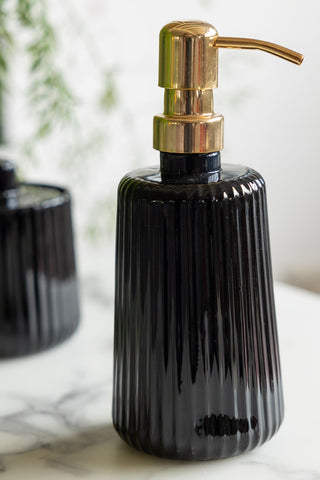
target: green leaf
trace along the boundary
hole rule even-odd
[[[110,71],[105,73],[104,78],[104,88],[100,98],[100,105],[103,110],[108,111],[112,108],[117,104],[118,99],[115,82],[114,80],[114,76],[113,72]]]

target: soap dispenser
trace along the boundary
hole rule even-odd
[[[71,197],[68,190],[58,186],[21,182],[17,180],[13,163],[5,159],[0,159],[0,357],[14,357],[39,352],[60,343],[71,335],[79,324],[79,310],[78,291],[71,212]]]
[[[165,26],[160,33],[159,86],[164,88],[164,113],[154,117],[154,148],[160,151],[160,166],[133,171],[121,180],[118,191],[116,259],[114,357],[113,423],[120,436],[133,447],[158,456],[189,460],[208,460],[232,456],[250,450],[266,441],[278,430],[283,418],[283,399],[270,253],[265,182],[262,176],[250,167],[220,163],[223,145],[223,116],[214,112],[213,90],[218,85],[218,48],[242,48],[263,50],[298,64],[302,62],[302,55],[272,43],[252,39],[220,37],[212,25],[198,21],[176,21]]]

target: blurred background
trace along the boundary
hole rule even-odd
[[[73,196],[74,225],[77,235],[78,263],[81,277],[97,283],[103,277],[105,284],[100,286],[112,295],[114,268],[114,250],[116,194],[118,181],[129,170],[158,163],[159,154],[152,149],[152,117],[163,109],[163,91],[157,87],[158,35],[162,26],[172,20],[195,19],[211,22],[221,35],[260,38],[286,46],[305,54],[305,62],[299,67],[262,52],[220,50],[219,89],[215,91],[215,110],[225,116],[225,147],[222,158],[224,162],[250,165],[266,178],[274,278],[320,292],[320,233],[318,184],[320,175],[318,148],[320,117],[320,97],[318,86],[320,73],[318,24],[320,16],[320,5],[314,0],[273,0],[258,2],[250,0],[165,0],[156,3],[145,0],[111,2],[107,0],[0,0],[0,127],[1,155],[14,159],[21,179],[68,186]]]

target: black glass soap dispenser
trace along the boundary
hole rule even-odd
[[[249,167],[220,164],[220,152],[223,146],[223,116],[214,113],[212,88],[217,87],[218,47],[259,48],[299,64],[303,57],[295,52],[273,44],[256,40],[220,37],[210,24],[190,21],[169,23],[160,31],[159,85],[165,88],[164,114],[154,117],[154,148],[160,151],[160,166],[130,172],[120,182],[118,194],[116,261],[113,416],[114,426],[123,439],[136,448],[155,455],[179,459],[196,460],[216,459],[235,455],[254,448],[267,440],[278,430],[283,418],[283,402],[270,254],[265,183],[261,175]]]
[[[47,185],[17,182],[13,164],[6,160],[0,160],[0,357],[13,357],[41,351],[63,341],[75,331],[79,320],[79,304],[71,214],[71,200],[69,192],[64,188]]]

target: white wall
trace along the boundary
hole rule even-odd
[[[163,0],[159,2],[143,0],[114,2],[103,0],[79,0],[72,2],[50,2],[52,20],[61,33],[60,63],[67,71],[68,78],[80,97],[84,98],[84,105],[79,114],[84,131],[104,129],[108,140],[102,150],[90,154],[87,190],[93,199],[99,200],[107,191],[114,199],[117,182],[130,169],[158,162],[158,154],[152,150],[152,116],[162,110],[163,91],[157,87],[158,33],[163,25],[174,19],[200,19],[211,22],[222,36],[245,36],[270,40],[305,54],[305,62],[299,67],[261,52],[224,50],[220,52],[219,88],[215,93],[215,110],[225,116],[225,148],[222,159],[227,162],[247,164],[261,172],[267,181],[273,264],[276,278],[285,278],[290,271],[305,271],[311,268],[320,269],[320,231],[318,185],[320,174],[318,147],[320,120],[320,96],[318,87],[320,75],[319,34],[320,4],[315,0],[272,0],[260,2],[249,0]],[[77,191],[76,179],[57,162],[59,152],[56,138],[41,147],[43,162],[28,170],[29,178],[70,182],[75,191],[78,223],[88,214],[82,183]],[[93,67],[92,52],[110,68],[114,69],[120,103],[107,119],[98,115],[91,109],[92,91],[96,89],[98,74]],[[16,95],[9,97],[11,142],[16,143],[23,134],[26,116],[21,85],[21,64],[16,64],[13,84],[16,88]],[[67,139],[60,133],[59,146]]]

